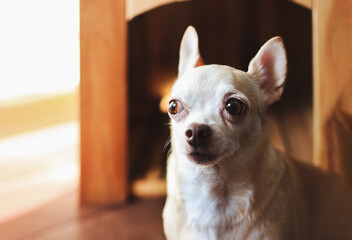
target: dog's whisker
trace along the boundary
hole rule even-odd
[[[164,145],[163,150],[164,153],[168,153],[166,154],[169,155],[169,151],[171,148],[171,137],[170,135]]]
[[[170,145],[170,148],[168,150],[166,154],[167,154],[167,157],[169,157],[173,150],[172,145]]]

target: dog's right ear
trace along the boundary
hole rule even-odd
[[[268,106],[279,99],[281,95],[283,90],[283,86],[285,81],[287,68],[286,63],[286,53],[283,41],[280,37],[274,37],[268,41],[262,46],[257,54],[251,61],[248,69],[248,73],[252,75],[259,85],[265,97],[265,101]]]
[[[201,58],[199,53],[198,42],[198,36],[196,31],[194,27],[190,26],[189,26],[185,32],[182,39],[180,49],[179,58],[178,75],[180,76],[182,75],[190,69],[191,69],[197,66],[203,65],[203,62]]]

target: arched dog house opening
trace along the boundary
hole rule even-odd
[[[347,13],[339,18],[327,21],[328,16],[346,7],[339,3],[323,4],[318,1],[249,1],[213,0],[191,1],[165,1],[135,1],[107,1],[102,4],[81,1],[81,71],[82,75],[81,96],[82,145],[81,150],[81,198],[83,202],[115,202],[127,200],[130,185],[137,179],[142,179],[146,176],[155,176],[162,179],[165,165],[165,154],[161,151],[167,139],[167,117],[160,109],[160,102],[177,75],[178,48],[183,32],[189,24],[197,29],[200,39],[200,50],[205,63],[226,64],[246,71],[249,62],[261,45],[272,36],[279,35],[284,39],[288,56],[288,74],[283,97],[269,112],[273,127],[273,142],[279,148],[300,159],[328,169],[342,170],[340,160],[332,159],[325,153],[332,144],[328,141],[330,134],[340,139],[336,133],[342,129],[349,129],[342,119],[338,124],[326,125],[331,112],[339,103],[349,101],[338,100],[342,96],[347,96],[348,82],[348,67],[343,67],[348,61],[343,61],[348,54],[343,54],[341,59],[337,57],[331,62],[330,53],[340,49],[348,34],[339,34],[345,29],[347,33],[350,25]],[[326,78],[338,70],[338,84],[334,85]],[[348,148],[335,148],[342,159]],[[326,102],[324,95],[335,100]],[[329,41],[332,33],[335,37],[333,42]],[[314,89],[312,86],[313,70],[314,66]],[[127,20],[124,14],[127,5]],[[314,128],[311,122],[314,114]],[[325,49],[330,49],[328,54]]]

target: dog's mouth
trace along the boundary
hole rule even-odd
[[[187,154],[188,159],[189,159],[194,162],[200,165],[205,165],[212,162],[216,159],[217,156],[215,155],[204,153],[198,151],[194,151]]]

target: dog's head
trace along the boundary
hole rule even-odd
[[[278,37],[273,38],[263,45],[257,54],[251,61],[247,73],[224,65],[201,65],[201,60],[198,48],[198,37],[194,27],[188,27],[183,37],[180,48],[179,75],[173,87],[169,104],[169,114],[171,121],[173,151],[197,164],[206,165],[211,165],[227,159],[233,159],[237,155],[249,154],[257,148],[262,129],[263,114],[267,106],[279,99],[282,93],[286,72],[286,55],[282,39]]]

